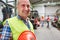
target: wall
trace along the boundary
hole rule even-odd
[[[43,16],[51,15],[55,15],[57,10],[60,9],[60,6],[47,6],[47,7],[36,5],[33,9],[38,11],[38,12],[40,16],[45,15]]]
[[[52,7],[46,7],[46,15],[55,15],[57,10],[60,9],[60,6],[54,6]]]
[[[36,6],[38,7],[34,7],[33,10],[37,10],[40,16],[43,15],[44,15],[45,11],[43,6]]]

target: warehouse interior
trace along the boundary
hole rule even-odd
[[[30,6],[32,7],[30,7],[31,13],[28,17],[29,17],[29,19],[33,25],[35,35],[36,35],[37,40],[60,40],[60,0],[29,0],[31,4]],[[17,12],[16,8],[17,10],[16,6],[17,0],[0,0],[0,26],[1,26],[1,23],[6,19],[3,19],[8,17],[9,16],[3,16],[2,8],[3,10],[3,8],[7,8],[7,12],[11,14],[7,14],[10,15],[9,18],[11,18],[17,15],[18,15]],[[49,28],[47,28],[47,24],[48,26],[47,21],[47,17],[49,16],[50,17],[49,26]],[[34,22],[36,21],[34,21],[37,17],[38,22],[37,20],[38,23],[35,25]],[[41,21],[41,19],[42,15],[44,19],[43,23],[44,22],[43,24]],[[1,27],[0,28],[0,32],[2,29],[2,27]],[[1,36],[1,32],[0,33]],[[55,18],[57,19],[54,19]]]

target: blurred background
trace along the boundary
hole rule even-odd
[[[36,33],[37,40],[60,40],[60,0],[30,0],[31,4],[31,9],[30,7],[31,11],[31,14],[28,16],[30,21],[32,22],[34,30],[35,30],[35,35]],[[0,34],[1,36],[1,32],[3,27],[2,23],[8,18],[11,18],[17,15],[16,5],[17,1],[18,0],[0,0]],[[48,16],[49,16],[49,17],[48,18]],[[48,26],[49,26],[49,27],[48,28]]]

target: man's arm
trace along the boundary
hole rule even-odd
[[[12,40],[12,35],[10,27],[8,23],[8,21],[6,21],[3,26],[1,38],[1,40]]]

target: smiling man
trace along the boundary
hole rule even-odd
[[[30,21],[27,19],[30,13],[30,4],[29,0],[18,0],[17,7],[18,12],[18,16],[12,17],[14,18],[7,19],[3,24],[4,26],[2,32],[1,40],[18,40],[19,35],[26,30],[28,30],[34,33],[33,27]]]
[[[19,0],[17,7],[18,11],[18,15],[19,15],[24,19],[28,18],[26,17],[29,16],[30,12],[30,4],[29,0]]]

